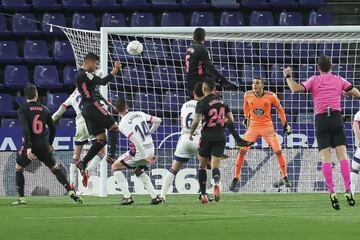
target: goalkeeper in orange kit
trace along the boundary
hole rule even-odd
[[[245,114],[244,124],[247,129],[243,140],[250,142],[255,142],[259,137],[263,137],[267,143],[275,153],[277,157],[282,176],[282,180],[281,184],[283,184],[287,187],[291,187],[287,174],[287,167],[286,160],[281,150],[279,141],[274,129],[273,123],[271,119],[271,110],[273,105],[276,108],[280,116],[284,129],[284,133],[288,135],[291,133],[291,127],[287,124],[284,110],[280,103],[280,102],[275,93],[264,91],[264,81],[260,78],[255,78],[252,83],[252,90],[245,93],[244,98],[244,116]],[[250,147],[242,147],[239,151],[236,161],[234,178],[229,189],[233,192],[240,178],[240,174],[244,161],[245,156]]]

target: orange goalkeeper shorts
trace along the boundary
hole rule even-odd
[[[271,147],[274,152],[277,152],[281,150],[281,148],[279,140],[276,134],[273,126],[258,126],[250,125],[246,132],[244,136],[245,141],[255,142],[259,137],[263,137],[268,145]]]

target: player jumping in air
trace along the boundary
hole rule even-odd
[[[273,93],[268,91],[264,91],[264,81],[260,78],[254,78],[252,84],[252,90],[245,93],[244,98],[244,124],[247,129],[245,134],[244,139],[248,141],[255,142],[259,137],[263,137],[267,143],[275,153],[277,157],[282,176],[282,182],[287,187],[291,187],[287,174],[287,167],[286,160],[281,150],[280,144],[274,129],[273,123],[271,117],[271,110],[273,105],[278,110],[284,129],[285,134],[291,134],[291,128],[289,124],[287,124],[285,113],[277,96]],[[245,156],[250,147],[242,147],[239,152],[236,161],[234,177],[229,190],[234,191],[240,177],[241,168],[243,167]]]
[[[24,197],[24,189],[25,181],[23,173],[25,167],[29,165],[34,160],[37,158],[46,165],[57,178],[58,182],[62,184],[72,199],[77,203],[83,203],[83,201],[70,186],[66,178],[66,176],[58,167],[54,158],[52,145],[55,137],[56,129],[50,113],[46,106],[43,105],[37,101],[38,97],[38,93],[35,85],[29,84],[24,88],[24,94],[27,100],[26,104],[21,106],[18,112],[18,116],[23,129],[23,145],[16,160],[16,184],[19,197],[17,201],[13,203],[13,205],[26,204],[26,200]]]
[[[353,131],[355,136],[355,140],[356,150],[353,158],[351,164],[351,171],[350,175],[351,187],[351,193],[355,196],[356,187],[358,179],[358,176],[360,168],[360,111],[358,111],[355,115],[353,123]]]
[[[294,92],[303,92],[307,91],[311,93],[314,101],[315,113],[315,133],[320,153],[322,157],[322,170],[329,193],[332,206],[335,210],[340,210],[340,205],[334,189],[332,170],[331,148],[335,148],[337,157],[339,161],[341,173],[344,181],[345,191],[345,195],[348,205],[355,206],[355,200],[351,192],[350,181],[350,165],[347,157],[345,135],[343,127],[344,125],[341,110],[341,106],[340,102],[342,93],[348,96],[360,97],[360,93],[358,89],[352,86],[352,84],[340,76],[331,74],[332,65],[331,60],[328,56],[321,56],[318,60],[318,69],[321,75],[315,75],[300,84],[296,83],[292,78],[292,72],[289,67],[284,70],[284,76],[290,89]]]
[[[121,170],[128,168],[128,169],[132,169],[137,178],[142,182],[145,188],[150,194],[152,199],[150,204],[158,204],[162,202],[162,200],[155,190],[149,177],[144,170],[149,163],[152,164],[156,162],[154,143],[151,134],[154,133],[161,123],[161,119],[144,113],[139,111],[128,111],[128,107],[124,99],[118,98],[115,105],[121,118],[119,125],[122,134],[126,136],[130,143],[130,150],[118,158],[112,165],[112,169],[114,172],[114,176],[122,191],[124,196],[122,201],[122,205],[129,205],[134,202],[128,188],[128,182]],[[148,127],[148,121],[152,124],[151,128]]]

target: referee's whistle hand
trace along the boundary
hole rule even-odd
[[[284,77],[290,76],[291,78],[292,74],[292,71],[290,67],[288,67],[283,70]]]

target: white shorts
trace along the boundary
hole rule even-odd
[[[76,126],[75,141],[75,145],[83,145],[87,143],[88,143],[88,139],[90,138],[87,128],[85,120],[83,116],[82,115],[78,115],[75,120]]]
[[[360,159],[360,147],[357,147],[355,152],[354,157],[357,157],[355,158]]]
[[[191,156],[192,156],[196,155],[198,151],[201,134],[195,135],[193,141],[189,141],[189,134],[183,134],[185,135],[181,135],[178,141],[174,155],[174,159],[181,162],[187,162]]]
[[[134,157],[131,155],[131,151],[129,151],[121,155],[118,159],[123,165],[130,169],[132,169],[138,167],[147,167],[145,166],[149,163],[145,160],[147,158],[155,155],[155,150],[153,146],[152,148],[150,148],[145,150],[146,154],[145,156],[143,155],[141,155],[137,152]]]

